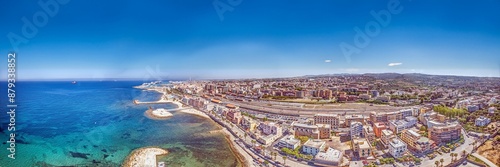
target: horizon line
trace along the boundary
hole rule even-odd
[[[165,78],[160,78],[163,80],[175,81],[175,80],[179,81],[194,80],[234,80],[257,79],[275,79],[288,78],[311,77],[317,77],[331,75],[357,75],[380,74],[398,74],[402,75],[407,74],[415,74],[435,76],[446,76],[465,77],[488,78],[500,78],[500,77],[482,76],[463,75],[443,74],[437,74],[415,73],[407,73],[387,72],[382,73],[338,73],[316,74],[311,74],[296,76],[291,76],[261,77],[257,77],[235,78],[209,78],[187,77]],[[130,78],[45,78],[17,79],[17,81],[69,81],[67,82],[76,81],[158,81],[158,79],[150,79],[136,78],[132,77]],[[1,81],[4,82],[6,81]]]

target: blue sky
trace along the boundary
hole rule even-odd
[[[219,0],[157,1],[153,2],[123,1],[90,2],[73,0],[59,6],[58,11],[39,27],[32,37],[23,36],[24,17],[33,24],[33,16],[41,16],[44,9],[35,1],[24,1],[6,0],[0,7],[0,53],[6,54],[14,50],[9,33],[22,37],[27,42],[17,44],[18,64],[18,75],[20,79],[108,78],[230,78],[294,76],[314,74],[387,72],[441,74],[500,77],[500,1],[491,0],[479,1],[428,1],[412,0],[367,2],[358,0],[318,1],[255,1],[243,0],[238,4],[230,5],[233,1]],[[366,46],[360,47],[354,43],[357,36],[356,27],[366,34],[366,25],[379,24],[379,28],[368,29],[378,33],[372,33]],[[397,3],[398,12],[390,13],[391,18],[384,27],[370,12],[390,11],[391,6]],[[341,42],[356,47],[359,52],[347,55],[340,46]],[[220,16],[214,6],[214,2],[232,8]],[[0,72],[7,73],[3,67]]]

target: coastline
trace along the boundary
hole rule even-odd
[[[159,93],[163,95],[162,96],[157,102],[171,103],[177,106],[176,111],[177,111],[198,116],[209,119],[209,120],[213,121],[221,128],[221,132],[228,143],[231,151],[234,155],[239,164],[238,167],[241,166],[250,166],[251,162],[251,160],[246,158],[244,154],[248,154],[243,150],[241,150],[245,148],[237,148],[240,147],[234,140],[237,138],[234,135],[229,132],[227,128],[218,123],[214,120],[208,115],[204,112],[200,110],[190,107],[183,107],[188,105],[186,105],[178,101],[169,100],[162,98],[167,94],[164,92],[160,91],[156,89],[145,89],[147,90],[154,91]]]
[[[123,164],[124,167],[152,167],[156,167],[157,165],[156,156],[161,155],[165,155],[169,153],[167,150],[156,147],[147,147],[143,148],[139,148],[135,150],[134,150],[128,155]]]
[[[236,143],[235,143],[233,138],[234,138],[230,132],[229,132],[223,127],[222,133],[224,134],[226,140],[229,144],[231,151],[235,156],[237,160],[240,164],[238,167],[240,166],[247,167],[245,166],[250,166],[251,163],[244,158],[244,153],[240,152],[236,147],[238,147]]]

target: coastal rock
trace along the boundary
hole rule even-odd
[[[79,158],[88,159],[88,155],[89,155],[91,154],[84,153],[74,152],[70,151],[69,154],[70,152],[71,156],[75,158]]]

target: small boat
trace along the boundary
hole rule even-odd
[[[77,82],[76,81],[72,81],[72,84],[76,84]]]

